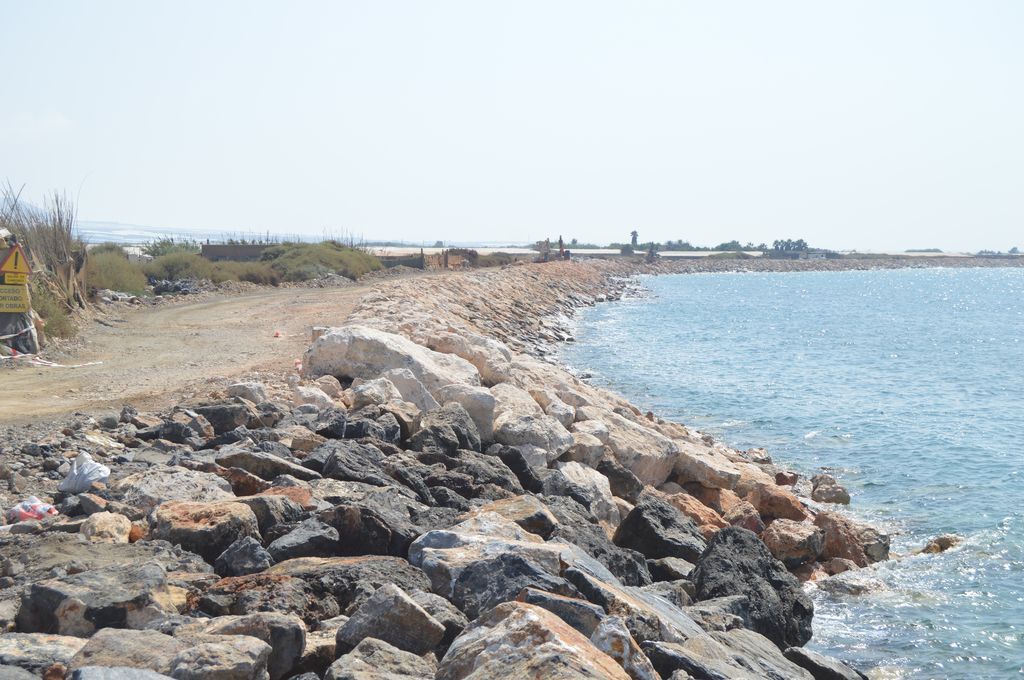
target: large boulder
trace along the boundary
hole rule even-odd
[[[429,337],[426,342],[427,346],[436,351],[461,357],[475,366],[480,374],[481,381],[486,385],[493,385],[511,380],[511,363],[512,355],[509,349],[502,343],[489,337],[465,332],[457,333],[445,332]]]
[[[824,534],[821,529],[808,522],[796,522],[784,519],[778,519],[771,522],[761,535],[761,539],[775,558],[781,561],[790,569],[794,569],[808,562],[816,560],[821,553],[824,545]]]
[[[785,488],[772,483],[758,483],[753,488],[747,499],[758,511],[765,521],[782,518],[800,522],[808,518],[809,514],[794,494]]]
[[[709,543],[691,576],[696,588],[696,600],[702,600],[743,594],[748,598],[751,629],[768,638],[781,649],[805,644],[811,637],[811,622],[814,610],[812,601],[803,591],[800,584],[768,550],[756,535],[745,529],[731,527],[720,530]]]
[[[180,637],[191,633],[196,634],[234,636],[248,636],[261,640],[270,646],[271,650],[267,664],[270,680],[278,680],[288,676],[301,657],[305,646],[307,633],[305,623],[298,616],[267,612],[260,612],[244,616],[230,616],[220,617],[178,630],[174,634]]]
[[[480,373],[471,363],[457,356],[433,351],[401,336],[362,326],[345,326],[330,329],[313,343],[305,353],[303,362],[304,370],[311,376],[332,375],[340,379],[374,379],[391,369],[406,368],[432,393],[444,386],[454,383],[480,385]]]
[[[84,638],[72,636],[41,633],[7,633],[0,636],[0,667],[18,667],[32,672],[35,677],[40,677],[47,668],[54,664],[68,665],[70,661],[87,642]]]
[[[737,467],[723,455],[713,448],[696,444],[682,440],[676,440],[676,445],[680,449],[675,463],[674,470],[679,483],[696,482],[707,488],[733,489],[740,479],[741,473]]]
[[[491,392],[496,401],[494,427],[494,438],[496,442],[510,446],[523,447],[537,455],[530,454],[531,463],[538,467],[543,467],[563,454],[573,445],[573,437],[558,420],[544,413],[541,407],[530,393],[512,385],[506,383],[493,386]]]
[[[872,563],[888,559],[889,541],[888,537],[870,526],[859,524],[837,512],[824,511],[817,514],[813,523],[821,529],[824,535],[824,543],[821,555],[823,561],[839,558],[852,561],[859,567],[865,567]]]
[[[628,680],[629,676],[614,660],[594,646],[587,638],[549,611],[523,602],[509,602],[497,606],[475,621],[454,642],[441,662],[436,675],[437,680],[459,680],[504,677],[530,677],[548,680],[567,680],[586,677],[596,680]]]
[[[350,652],[340,657],[327,669],[324,680],[433,680],[437,666],[428,659],[399,649],[383,641],[372,638],[365,638]]]
[[[103,628],[94,634],[71,660],[69,670],[73,671],[86,667],[123,667],[160,673],[169,674],[172,663],[180,652],[187,650],[190,646],[189,642],[152,630],[119,630],[112,628]]]
[[[842,661],[799,647],[790,647],[784,651],[784,656],[793,663],[809,672],[815,680],[867,680],[867,676]]]
[[[811,498],[815,501],[824,503],[845,504],[849,505],[851,498],[847,490],[837,482],[833,476],[826,474],[821,474],[811,477],[812,489]]]
[[[164,615],[177,613],[164,570],[158,563],[150,562],[141,564],[115,565],[61,577],[37,581],[25,590],[22,597],[22,605],[17,616],[17,630],[24,632],[39,632],[88,637],[101,628],[140,628],[153,619]]]
[[[154,512],[155,524],[150,537],[169,541],[199,555],[211,564],[236,540],[242,536],[260,537],[258,523],[255,515],[249,507],[240,503],[225,501],[202,503],[172,501],[162,505]]]
[[[273,454],[261,451],[255,451],[238,448],[232,448],[227,451],[218,454],[214,459],[218,464],[228,468],[235,467],[245,470],[265,480],[272,480],[280,475],[286,474],[305,481],[320,478],[320,474],[308,468]]]
[[[186,468],[154,465],[141,472],[129,475],[110,484],[110,491],[114,497],[129,505],[147,510],[168,501],[209,501],[233,499],[232,487],[228,481],[212,473],[192,471]]]
[[[569,545],[576,546],[604,566],[616,579],[629,586],[641,586],[651,583],[651,577],[643,555],[638,551],[628,548],[621,547],[612,542],[596,517],[586,508],[569,497],[545,497],[545,504],[559,522],[551,536],[552,541],[562,541]]]
[[[672,472],[676,462],[679,450],[675,442],[659,432],[628,419],[612,411],[592,406],[586,406],[577,409],[576,420],[596,420],[603,424],[608,430],[607,446],[618,462],[635,474],[643,483],[657,486],[666,481]]]
[[[661,680],[659,676],[637,643],[632,637],[621,617],[608,616],[601,621],[590,637],[591,643],[616,661],[629,676],[633,680]]]
[[[123,515],[107,512],[99,512],[91,515],[81,526],[80,532],[92,541],[114,543],[128,543],[132,525],[131,521]]]
[[[403,368],[397,368],[385,372],[381,377],[389,381],[400,393],[401,400],[412,403],[422,412],[430,411],[439,407],[440,403],[409,369]]]
[[[421,568],[431,581],[435,593],[450,599],[456,597],[456,586],[467,599],[472,593],[465,586],[470,582],[476,584],[483,575],[475,565],[485,560],[507,555],[517,557],[516,567],[502,582],[513,582],[517,573],[527,573],[537,579],[543,574],[553,579],[558,578],[567,552],[563,546],[545,543],[540,537],[525,531],[515,523],[495,513],[481,513],[448,529],[427,532],[415,540],[409,550],[409,559],[412,564]],[[470,570],[465,580],[459,581],[466,570]],[[505,568],[495,563],[492,568]],[[523,582],[520,588],[532,584]]]
[[[705,550],[705,541],[696,525],[688,518],[671,505],[653,494],[648,493],[642,495],[635,506],[621,522],[616,530],[613,540],[617,545],[638,551],[649,559],[668,557],[677,557],[695,563]]]
[[[433,617],[398,586],[389,583],[380,588],[358,608],[336,634],[336,651],[343,653],[352,649],[366,638],[379,639],[399,649],[419,655],[432,651],[441,641],[445,633],[445,627]]]
[[[576,485],[583,489],[590,502],[589,506],[594,515],[612,527],[618,526],[620,519],[618,509],[614,501],[608,478],[595,469],[583,465],[577,462],[558,463],[557,469],[565,475],[571,483]]]
[[[462,384],[450,384],[439,389],[435,392],[438,403],[445,404],[453,402],[462,406],[476,425],[478,433],[482,442],[487,444],[493,441],[495,398],[487,388]]]

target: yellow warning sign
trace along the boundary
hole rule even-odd
[[[11,285],[22,285],[27,284],[29,278],[27,274],[11,273],[3,274],[4,278],[4,283]]]
[[[32,273],[31,268],[23,250],[19,244],[14,244],[0,263],[0,273],[7,274],[21,274],[28,275]]]
[[[30,308],[28,290],[27,286],[23,285],[0,285],[0,313],[21,313],[28,312]]]

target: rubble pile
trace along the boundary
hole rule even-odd
[[[0,536],[0,677],[251,679],[475,678],[862,678],[858,670],[801,648],[812,636],[813,605],[800,580],[860,569],[888,557],[888,537],[809,497],[812,484],[774,465],[765,450],[736,451],[682,425],[642,413],[620,397],[589,385],[549,361],[573,308],[623,293],[617,265],[558,263],[381,284],[342,326],[319,330],[289,386],[245,382],[162,413],[98,413],[37,441],[1,443],[7,506],[32,494],[58,513],[17,519]],[[813,488],[839,499],[838,481],[819,479]]]

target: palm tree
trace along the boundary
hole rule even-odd
[[[631,233],[631,245],[635,247],[638,245],[638,233],[635,229]]]

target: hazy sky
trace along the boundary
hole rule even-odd
[[[369,239],[525,241],[560,234],[594,242],[623,241],[635,227],[643,240],[686,239],[699,244],[803,237],[816,246],[863,249],[1024,247],[1024,3],[1014,0],[803,2],[481,2],[92,2],[0,1],[0,175],[35,199],[57,187],[78,195],[80,218],[170,227],[314,233],[346,231]]]

